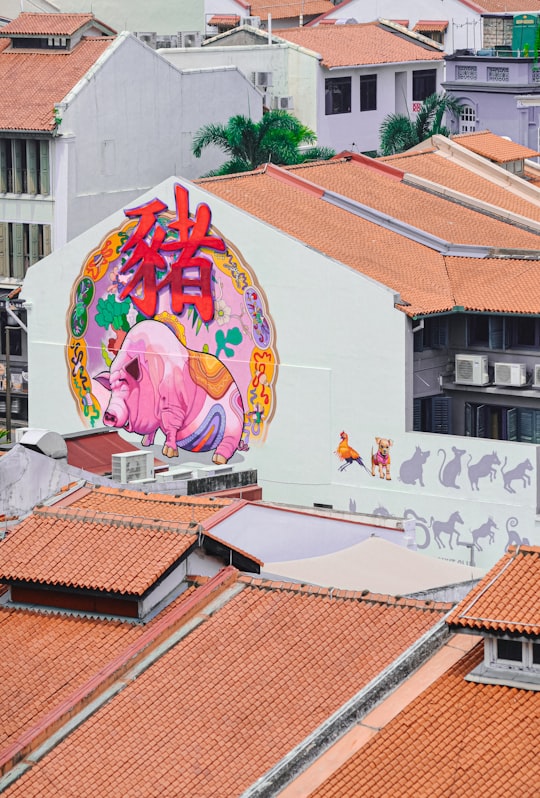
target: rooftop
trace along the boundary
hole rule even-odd
[[[324,13],[333,8],[333,3],[329,0],[294,0],[290,2],[283,0],[250,0],[249,4],[250,8],[250,14],[254,16],[258,16],[265,21],[270,13],[273,20],[285,19],[303,16],[308,17],[317,16]]]
[[[509,281],[506,269],[533,274],[538,271],[539,233],[527,229],[527,217],[521,228],[505,220],[506,211],[495,208],[485,211],[464,197],[456,201],[405,183],[404,172],[363,156],[344,156],[328,162],[284,169],[268,165],[255,172],[198,181],[204,188],[247,212],[399,293],[403,310],[411,316],[442,312],[464,305],[471,310],[486,310],[485,269],[490,267],[499,280],[489,285],[492,290],[491,310],[538,313],[537,289],[528,294],[519,281]],[[488,265],[486,254],[494,259]]]
[[[478,684],[466,681],[464,676],[483,659],[481,643],[427,687],[392,720],[381,729],[381,719],[385,713],[385,703],[374,710],[370,726],[376,730],[351,757],[317,788],[309,792],[309,798],[347,798],[365,794],[372,798],[386,798],[390,795],[402,798],[418,798],[422,796],[489,796],[493,798],[503,798],[509,794],[533,797],[540,778],[540,762],[536,750],[536,736],[539,693],[502,686]]]
[[[93,38],[81,40],[71,51],[26,51],[10,49],[10,39],[0,39],[0,83],[2,87],[2,103],[0,107],[0,130],[9,131],[22,131],[51,132],[55,129],[54,108],[55,104],[60,103],[111,44],[112,38],[108,37]],[[39,14],[34,16],[56,16]]]
[[[473,630],[479,632],[497,632],[501,633],[540,636],[540,547],[528,546],[512,546],[471,592],[450,614],[447,621],[452,628]]]
[[[404,33],[397,32],[377,21],[375,22],[359,24],[310,26],[291,29],[278,29],[276,35],[321,55],[323,66],[330,68],[402,62],[442,60],[443,55],[437,45],[432,46],[420,42]]]
[[[164,795],[196,795],[200,798],[240,794],[347,701],[442,618],[448,606],[335,591],[240,577],[220,593],[192,628],[180,627],[178,642],[135,678],[125,680],[120,691],[5,790],[5,796],[45,797],[60,794],[95,795],[136,794],[150,785]],[[46,656],[41,667],[51,662]]]
[[[0,580],[86,589],[141,596],[183,556],[197,540],[197,534],[188,534],[184,527],[119,516],[115,518],[95,510],[41,507],[12,530],[0,545]]]
[[[92,13],[61,13],[55,14],[22,12],[17,18],[0,28],[0,37],[15,35],[68,36],[72,35],[86,25],[93,22],[99,24]]]
[[[537,157],[540,153],[529,148],[490,132],[487,130],[464,134],[454,135],[452,140],[469,150],[497,163],[505,163],[516,160],[522,160],[528,158]]]

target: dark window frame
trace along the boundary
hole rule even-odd
[[[360,78],[360,110],[361,112],[377,110],[377,74],[361,75]]]
[[[412,74],[413,88],[413,95],[412,97],[413,101],[422,101],[436,92],[437,84],[437,69],[426,69],[424,70],[414,70]]]
[[[352,79],[349,75],[343,77],[325,78],[325,115],[334,115],[347,113],[351,113],[352,83]]]

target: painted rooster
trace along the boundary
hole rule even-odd
[[[369,473],[370,473],[358,452],[349,445],[348,436],[343,430],[340,434],[340,442],[336,451],[338,458],[342,461],[339,470],[342,471],[354,462],[356,462],[361,466]]]

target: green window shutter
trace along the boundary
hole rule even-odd
[[[0,222],[0,275],[8,277],[10,274],[9,251],[9,234],[8,223],[4,222]]]
[[[26,145],[27,182],[27,193],[34,194],[38,194],[38,152],[39,142],[35,140],[27,140]]]
[[[13,257],[12,276],[17,279],[23,279],[25,271],[24,264],[24,228],[23,224],[14,223],[12,226],[13,246]]]
[[[50,173],[49,140],[39,141],[39,194],[50,194]]]
[[[29,265],[32,265],[40,259],[40,225],[31,224],[29,227]]]
[[[0,193],[6,193],[8,189],[8,175],[7,152],[7,148],[9,145],[9,140],[4,139],[0,139]]]
[[[506,415],[506,439],[510,441],[518,441],[518,414],[516,408],[510,408],[505,411]]]
[[[24,141],[20,139],[12,139],[12,153],[13,175],[13,192],[18,194],[23,193],[23,149]]]
[[[51,253],[51,229],[49,225],[43,225],[42,228],[43,245],[42,248],[42,257],[44,257]]]

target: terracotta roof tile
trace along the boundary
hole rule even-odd
[[[266,19],[270,13],[273,20],[299,17],[302,15],[311,17],[315,15],[319,15],[333,9],[333,3],[329,0],[298,0],[290,2],[283,0],[250,0],[251,15],[258,16],[262,19]]]
[[[248,585],[141,674],[6,790],[5,796],[44,797],[63,795],[195,795],[199,798],[239,795],[441,618],[441,611],[425,612],[398,602],[391,605],[357,599],[339,599],[290,590],[263,589]]]
[[[404,34],[399,34],[377,22],[372,23],[326,26],[310,26],[276,31],[276,35],[321,55],[323,66],[330,68],[345,66],[365,65],[400,62],[441,60],[443,56],[441,51],[408,37]]]
[[[231,14],[216,14],[211,17],[208,21],[208,25],[215,26],[229,26],[233,27],[237,25],[240,21],[240,16]]]
[[[413,31],[443,32],[447,29],[449,24],[448,20],[420,20],[413,26]]]
[[[413,701],[318,788],[310,793],[310,798],[355,798],[360,795],[376,798],[395,796],[402,798],[426,798],[430,796],[489,796],[493,798],[504,798],[509,794],[532,798],[537,794],[537,786],[540,780],[540,760],[537,754],[538,692],[495,685],[486,685],[469,682],[463,678],[482,660],[482,644],[468,653]]]
[[[27,729],[37,724],[53,705],[60,703],[74,690],[100,671],[106,663],[135,641],[155,623],[155,619],[145,626],[110,620],[0,607],[0,634],[2,641],[2,660],[3,674],[0,683],[0,705],[5,709],[0,715],[0,745],[3,749]],[[172,611],[194,593],[195,588],[191,587],[168,606]]]
[[[187,524],[194,522],[201,523],[208,519],[221,509],[233,505],[236,501],[229,499],[221,499],[211,502],[207,496],[178,497],[168,494],[145,494],[139,491],[101,486],[93,486],[90,490],[86,490],[72,496],[69,502],[69,506],[81,510],[93,510],[104,514],[113,513],[129,517],[147,518],[160,521]]]
[[[452,140],[467,149],[489,159],[497,163],[506,163],[511,161],[534,157],[540,154],[538,152],[515,142],[508,140],[489,131],[479,131],[470,133],[457,135],[452,136]]]
[[[66,13],[51,14],[22,12],[11,22],[0,28],[0,37],[9,36],[13,34],[25,35],[47,35],[69,36],[73,34],[86,24],[94,20],[93,13],[70,14]]]
[[[278,170],[269,170],[218,179],[207,179],[199,181],[204,188],[312,247],[398,292],[403,302],[408,303],[404,310],[410,316],[447,311],[461,303],[456,301],[454,283],[449,278],[447,263],[453,261],[435,250],[382,226],[361,218],[324,200],[324,188],[306,190],[302,183],[279,179]],[[434,233],[441,233],[444,240],[485,246],[514,247],[540,250],[540,236],[447,201],[440,203],[438,197],[403,185],[393,177],[381,175],[375,167],[361,167],[353,161],[338,161],[288,170],[288,174],[316,178],[323,186],[331,186],[336,193],[356,198],[361,203],[385,209],[405,222]],[[477,288],[476,305],[484,301],[484,260],[461,258],[463,269],[475,267],[467,285]],[[492,289],[502,309],[508,302],[505,290]],[[494,262],[502,268],[513,261],[505,259]],[[529,261],[527,268],[534,268],[534,261]],[[401,197],[401,204],[392,197]],[[432,212],[436,206],[440,214]]]
[[[528,201],[487,179],[476,174],[453,160],[433,150],[405,153],[378,159],[378,161],[392,165],[408,174],[416,175],[441,186],[450,188],[465,195],[540,222],[540,202]]]
[[[53,106],[64,98],[110,45],[113,39],[107,37],[83,39],[71,52],[28,52],[6,49],[9,44],[8,39],[0,53],[0,85],[2,85],[2,103],[0,107],[0,130],[17,130],[50,131],[54,130]]]
[[[474,0],[473,5],[477,8],[482,9],[486,12],[491,13],[502,13],[506,15],[515,13],[530,12],[536,12],[540,11],[540,4],[539,0]],[[464,5],[471,5],[467,2],[464,2]]]
[[[196,534],[187,534],[179,526],[138,520],[116,519],[88,510],[41,508],[13,529],[0,544],[0,579],[59,585],[141,596],[198,540]]]
[[[498,259],[468,259],[453,257],[446,257],[449,279],[456,306],[462,306],[467,310],[506,313],[538,314],[539,306],[538,286],[540,285],[540,260]]]
[[[455,628],[468,628],[476,630],[526,634],[540,636],[540,547],[528,546],[512,547],[449,615],[447,621],[449,625]]]

